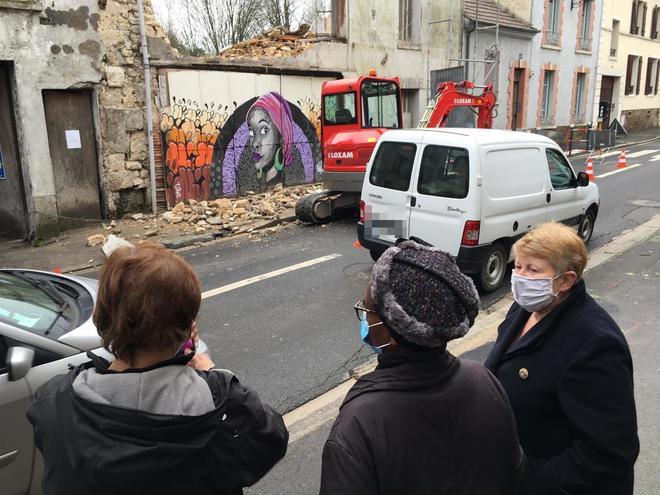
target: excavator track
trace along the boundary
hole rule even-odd
[[[295,209],[296,216],[300,221],[313,224],[321,224],[331,221],[338,211],[344,211],[349,208],[357,207],[359,203],[359,193],[347,193],[328,190],[324,190],[304,197],[298,200]]]

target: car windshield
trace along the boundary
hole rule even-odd
[[[43,335],[47,334],[61,313],[61,305],[46,292],[26,277],[20,277],[4,272],[0,272],[0,321],[36,333]]]

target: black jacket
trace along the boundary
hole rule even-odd
[[[518,441],[513,416],[504,391],[491,374],[478,363],[459,360],[444,350],[419,353],[397,351],[380,355],[377,370],[360,378],[347,395],[324,448],[322,462],[321,495],[413,494],[418,495],[467,494],[482,495],[509,494],[515,477],[521,470],[524,460]]]
[[[562,304],[546,316],[519,340],[515,341],[530,314],[514,303],[505,320],[499,327],[497,340],[484,365],[497,376],[507,393],[515,414],[521,444],[529,461],[520,493],[549,495],[570,494],[626,495],[633,494],[633,466],[639,451],[633,385],[632,358],[625,338],[615,322],[586,292],[584,281],[579,281]]]
[[[108,362],[91,354],[93,361],[82,365],[65,375],[56,376],[38,389],[27,415],[34,428],[36,445],[43,454],[44,462],[43,493],[48,494],[86,495],[113,494],[241,494],[242,487],[251,485],[264,475],[286,452],[288,436],[281,415],[260,401],[256,393],[243,386],[230,371],[218,370],[197,373],[208,383],[215,409],[201,416],[167,415],[147,413],[143,411],[90,402],[78,396],[73,389],[73,382],[83,370],[94,367],[101,372],[107,372]],[[176,363],[184,367],[190,356],[170,360],[161,365]]]

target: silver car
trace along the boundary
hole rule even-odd
[[[86,352],[91,351],[111,361],[114,357],[100,347],[101,340],[91,319],[99,283],[92,279],[40,271],[17,269],[1,269],[0,274],[0,425],[0,487],[3,495],[41,493],[42,461],[39,451],[34,447],[32,427],[24,415],[33,398],[34,391],[53,376],[65,373],[77,365],[87,361]],[[206,352],[207,346],[200,340],[197,351]]]

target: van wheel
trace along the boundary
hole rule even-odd
[[[382,254],[382,251],[370,250],[370,255],[373,261],[376,263]]]
[[[494,244],[491,248],[478,275],[478,282],[482,290],[487,293],[492,292],[500,287],[505,277],[507,262],[507,251],[499,244]]]
[[[578,229],[578,234],[585,244],[589,242],[592,236],[594,230],[595,218],[594,210],[591,207],[585,214],[580,223]]]

